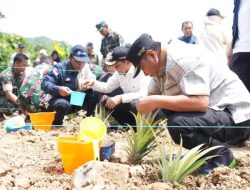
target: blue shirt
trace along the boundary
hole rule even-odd
[[[61,62],[53,66],[52,70],[48,73],[48,74],[43,80],[41,86],[42,90],[46,93],[49,93],[52,97],[52,99],[57,98],[64,98],[68,100],[70,99],[70,96],[66,97],[64,97],[60,96],[59,92],[59,88],[60,86],[64,86],[69,88],[73,91],[76,91],[77,89],[76,79],[78,74],[78,72],[77,70],[73,70],[69,60],[66,61],[62,62]]]
[[[182,36],[178,38],[178,39],[189,44],[196,44],[196,37],[193,35],[192,35],[188,37]]]

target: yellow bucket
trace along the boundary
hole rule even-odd
[[[34,127],[34,129],[38,130],[39,129],[47,131],[51,130],[53,121],[54,121],[55,115],[56,112],[40,112],[36,113],[29,113],[31,122]]]
[[[62,159],[64,170],[67,173],[71,173],[77,168],[82,165],[91,160],[95,160],[95,156],[93,142],[90,142],[78,141],[76,136],[66,136],[62,137],[57,138],[57,144],[58,150]],[[101,146],[101,141],[98,142],[99,146],[99,150]]]

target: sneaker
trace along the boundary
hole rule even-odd
[[[213,170],[213,169],[217,167],[226,166],[230,168],[233,168],[236,164],[236,160],[235,160],[233,155],[230,149],[229,149],[225,147],[221,147],[216,150],[213,151],[213,155],[217,155],[217,157],[215,157],[209,160],[206,165],[205,165],[199,169],[198,169],[196,173],[199,175],[204,175],[209,174],[209,172]]]

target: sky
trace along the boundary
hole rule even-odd
[[[8,18],[0,20],[0,31],[5,32],[18,34],[27,37],[46,36],[55,40],[62,40],[66,41],[72,45],[80,44],[84,45],[90,41],[94,43],[94,47],[98,53],[102,36],[97,31],[95,27],[96,23],[102,20],[106,21],[112,30],[122,35],[126,43],[132,43],[141,34],[145,32],[151,34],[154,40],[165,42],[171,38],[175,38],[182,35],[181,28],[181,23],[186,20],[191,20],[194,25],[194,34],[198,34],[202,27],[205,15],[208,9],[213,8],[219,9],[222,15],[225,16],[224,23],[226,27],[230,30],[231,28],[233,12],[233,0],[122,0],[40,0],[0,0],[0,11]]]

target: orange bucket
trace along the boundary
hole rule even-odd
[[[38,130],[38,129],[42,130],[49,131],[51,130],[53,121],[54,121],[55,115],[56,112],[40,112],[36,113],[29,113],[31,122],[34,127],[34,129]]]
[[[57,140],[57,147],[63,162],[64,170],[67,173],[71,173],[77,168],[82,165],[91,160],[95,160],[94,155],[94,149],[93,142],[90,142],[78,141],[76,136],[62,136],[64,137],[59,137]],[[101,146],[101,141],[99,141],[99,149]]]

